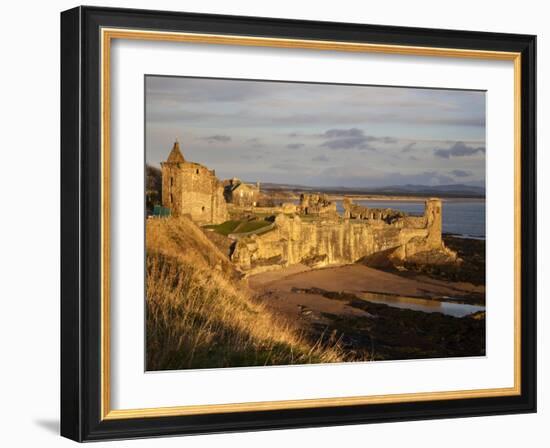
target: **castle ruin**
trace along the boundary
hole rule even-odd
[[[266,233],[247,236],[236,241],[231,259],[241,270],[249,274],[284,266],[301,263],[316,267],[352,263],[374,254],[385,252],[387,257],[395,261],[404,261],[420,253],[438,253],[438,259],[449,263],[457,260],[456,254],[445,247],[442,238],[442,229],[441,200],[433,198],[426,201],[424,214],[420,216],[409,216],[402,214],[389,222],[386,215],[375,213],[367,219],[320,220],[306,221],[297,214],[288,216],[281,213],[275,219],[274,229]]]
[[[336,203],[330,200],[326,194],[320,194],[302,193],[300,196],[300,202],[298,210],[301,214],[322,217],[337,217],[337,212]]]
[[[406,216],[406,214],[398,210],[387,208],[382,209],[380,208],[372,208],[354,204],[351,198],[347,197],[343,198],[344,218],[347,219],[353,219],[368,220],[381,219],[389,223]]]
[[[336,203],[325,194],[301,193],[299,204],[288,203],[278,207],[257,207],[259,185],[246,184],[235,178],[222,183],[215,175],[215,171],[197,163],[186,161],[176,140],[166,161],[162,163],[162,205],[170,210],[173,217],[187,215],[199,225],[220,224],[229,220],[228,203],[233,213],[246,211],[249,215],[247,219],[254,219],[254,210],[264,216],[271,215],[272,223],[267,231],[249,232],[235,237],[231,247],[230,260],[243,272],[247,274],[302,263],[317,267],[330,265],[352,263],[375,254],[384,253],[389,259],[404,261],[423,253],[427,259],[440,260],[444,263],[457,261],[457,254],[445,247],[442,238],[442,204],[440,199],[433,198],[426,200],[424,214],[420,216],[411,216],[398,210],[366,207],[353,203],[352,198],[343,198],[343,216],[338,213]]]
[[[222,183],[217,178],[214,170],[210,170],[201,164],[186,161],[180,149],[177,139],[166,161],[161,163],[162,175],[162,205],[170,209],[173,216],[189,215],[194,221],[200,224],[219,224],[229,219]]]

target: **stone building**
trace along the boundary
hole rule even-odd
[[[170,209],[173,216],[189,215],[194,221],[200,224],[217,224],[228,220],[228,213],[224,197],[223,185],[217,178],[214,170],[210,170],[201,164],[186,161],[180,149],[177,139],[166,161],[161,163],[162,173],[162,205]]]
[[[304,215],[310,215],[324,217],[337,217],[337,212],[336,203],[331,201],[326,194],[310,194],[302,193],[300,196],[300,202],[298,208],[300,213]]]
[[[260,184],[258,181],[256,185],[250,184],[246,184],[237,178],[233,178],[224,182],[227,184],[225,185],[224,194],[226,201],[235,205],[243,207],[252,207],[257,205],[260,194]]]

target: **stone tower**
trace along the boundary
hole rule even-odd
[[[425,207],[426,227],[428,231],[427,238],[428,244],[438,247],[442,245],[442,201],[437,198],[431,198],[425,201]]]
[[[217,224],[228,220],[228,214],[223,192],[223,185],[216,177],[214,171],[207,168],[197,163],[186,161],[180,149],[180,143],[176,140],[166,161],[161,163],[162,171],[162,205],[170,209],[173,216],[189,215],[194,221],[200,224]]]

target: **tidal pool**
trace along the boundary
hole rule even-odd
[[[485,306],[465,304],[444,300],[440,300],[424,299],[420,298],[369,292],[363,292],[356,295],[364,300],[376,303],[382,303],[392,307],[424,312],[431,313],[437,312],[454,317],[462,317],[480,311],[485,311]]]

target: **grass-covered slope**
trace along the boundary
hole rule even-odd
[[[191,220],[185,218],[149,219],[146,226],[146,259],[147,353],[147,370],[156,370],[294,364],[342,361],[342,356],[338,345],[328,348],[308,342],[298,331],[272,314],[262,305],[252,300],[245,285],[239,279],[230,262]]]

